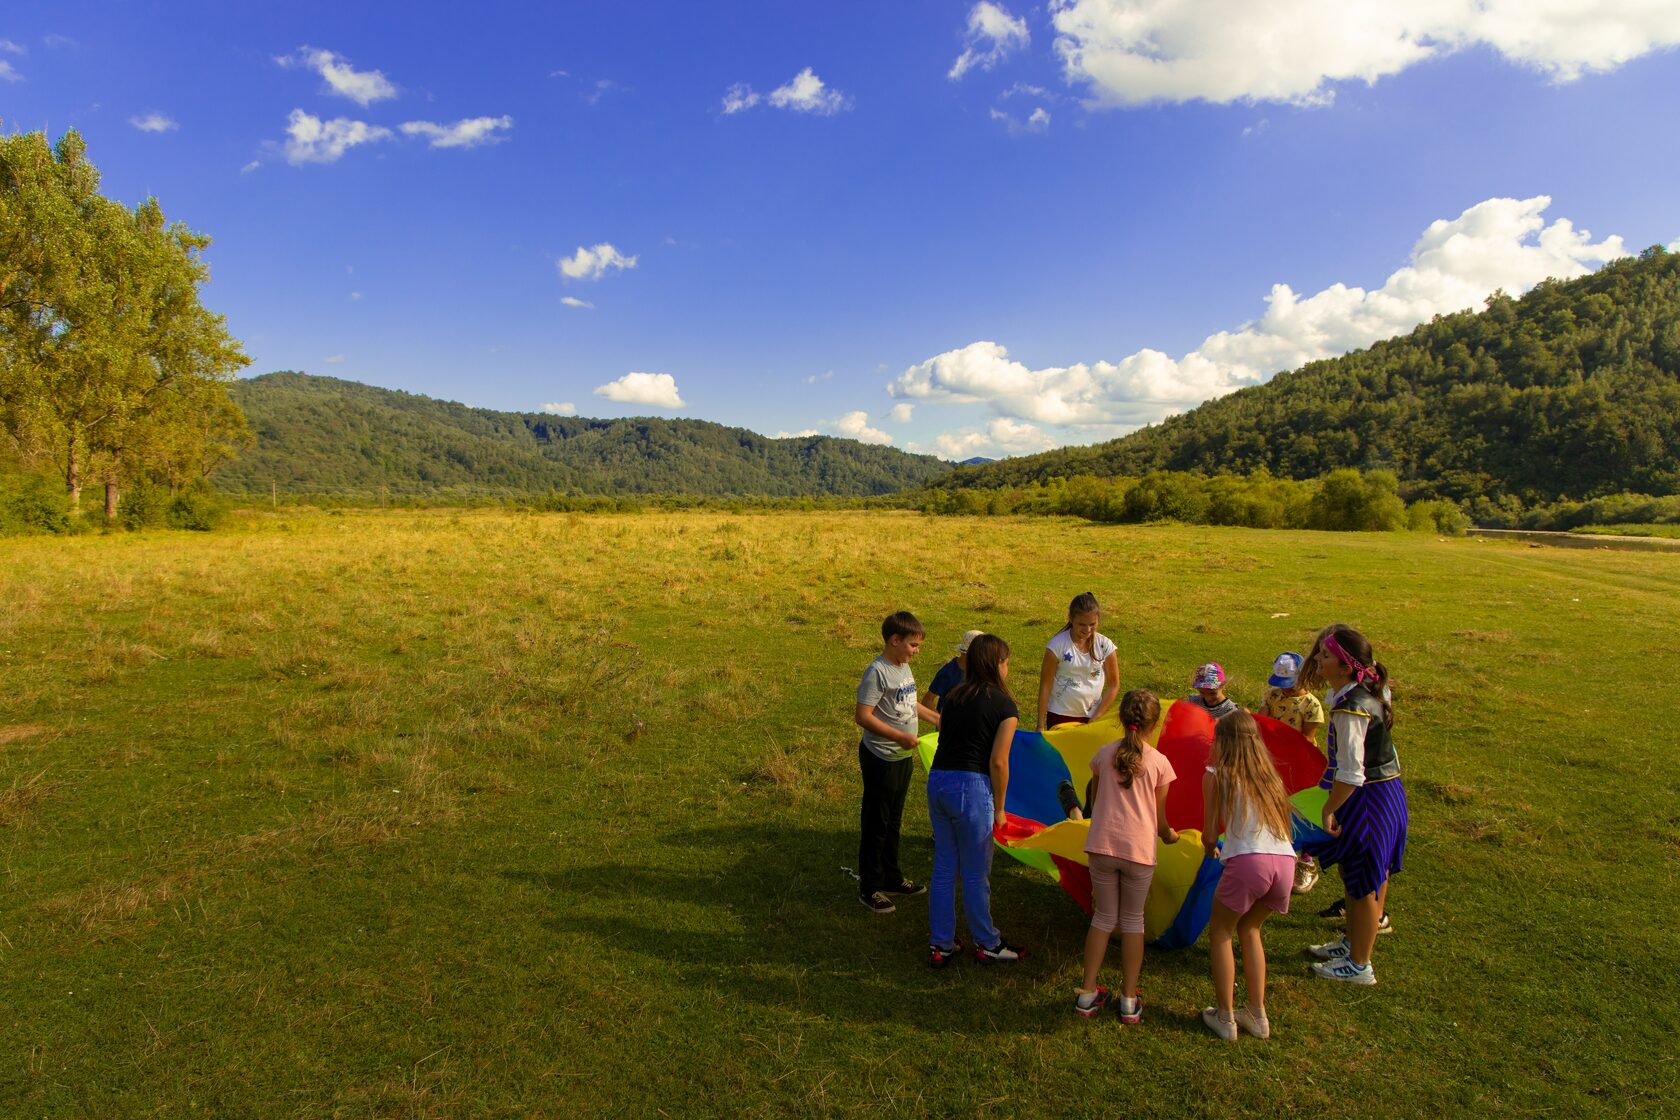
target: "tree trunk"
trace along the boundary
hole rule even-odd
[[[82,487],[81,478],[81,471],[76,448],[73,441],[68,449],[65,473],[70,509],[73,514],[79,511],[79,500]]]
[[[113,520],[117,515],[119,496],[119,490],[118,483],[113,479],[106,479],[105,484],[105,516],[107,520]]]

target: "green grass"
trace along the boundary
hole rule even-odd
[[[1615,535],[1657,537],[1680,539],[1680,524],[1610,524],[1579,527],[1569,531],[1576,534],[1589,535]]]
[[[1666,694],[1680,674],[1680,558],[1654,553],[1567,551],[1433,537],[1089,525],[1041,519],[928,519],[900,513],[559,515],[407,512],[254,516],[230,532],[0,541],[0,1098],[5,1116],[573,1116],[584,1115],[1157,1116],[1658,1114],[1677,1093],[1679,807]],[[1223,660],[1239,701],[1257,702],[1272,657],[1335,618],[1364,627],[1393,673],[1413,839],[1390,901],[1398,932],[1378,942],[1379,988],[1347,990],[1307,978],[1302,946],[1322,938],[1326,887],[1268,926],[1273,1041],[1219,1044],[1195,1017],[1208,998],[1205,947],[1148,956],[1141,1029],[1070,1014],[1085,918],[1051,882],[1001,860],[993,875],[996,920],[1034,955],[1017,969],[925,968],[925,899],[884,920],[864,912],[840,866],[854,863],[857,784],[851,693],[888,610],[916,610],[931,632],[915,670],[924,685],[964,628],[991,628],[1015,645],[1014,692],[1031,706],[1039,650],[1078,590],[1103,600],[1126,684],[1178,695],[1198,661]],[[924,876],[931,848],[919,780],[906,814],[906,867]]]

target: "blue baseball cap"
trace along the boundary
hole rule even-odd
[[[1303,658],[1299,653],[1286,652],[1278,655],[1274,661],[1268,683],[1271,687],[1286,688],[1293,688],[1297,683],[1302,666]]]

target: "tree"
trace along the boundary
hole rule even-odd
[[[105,482],[107,515],[115,515],[119,486],[143,472],[179,472],[182,463],[209,461],[240,442],[245,423],[227,397],[227,382],[248,360],[220,317],[201,306],[198,289],[209,277],[200,255],[210,239],[178,223],[167,223],[155,198],[131,210],[98,194],[99,173],[87,159],[83,139],[72,130],[51,146],[40,132],[0,136],[0,421],[25,458],[51,461],[62,474],[73,509],[90,478]]]

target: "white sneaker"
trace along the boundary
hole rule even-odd
[[[1322,978],[1367,986],[1375,985],[1377,982],[1372,965],[1368,963],[1363,966],[1354,964],[1349,958],[1341,958],[1314,963],[1311,967],[1312,972]]]
[[[1262,1039],[1269,1038],[1269,1021],[1263,1012],[1257,1014],[1249,1006],[1236,1009],[1235,1014],[1236,1024],[1253,1036]]]
[[[1225,1019],[1216,1008],[1210,1007],[1204,1009],[1201,1014],[1202,1020],[1207,1027],[1219,1037],[1228,1041],[1236,1041],[1238,1037],[1238,1028],[1236,1018]]]
[[[1313,956],[1329,961],[1344,959],[1350,955],[1351,950],[1347,937],[1343,935],[1329,942],[1309,946],[1308,950]]]

